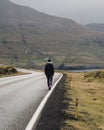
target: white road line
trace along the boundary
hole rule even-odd
[[[38,120],[40,114],[48,99],[56,86],[63,76],[64,75],[60,74],[60,77],[55,83],[52,87],[52,88],[46,95],[40,104],[33,116],[25,129],[26,130],[32,130],[35,125],[37,120]]]

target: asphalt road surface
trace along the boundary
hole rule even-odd
[[[47,85],[46,78],[44,74],[44,73],[39,72],[35,72],[31,71],[32,73],[30,74],[19,76],[10,77],[0,78],[0,130],[25,130],[26,127],[32,116],[39,105],[41,101],[47,93],[49,91]],[[53,79],[54,79],[53,84],[54,84],[56,80],[60,77],[60,74],[56,73]],[[30,72],[29,70],[28,72]]]

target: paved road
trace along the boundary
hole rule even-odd
[[[0,130],[24,130],[26,126],[31,118],[33,114],[37,108],[41,101],[48,91],[46,80],[44,73],[38,72],[33,72],[30,74],[19,76],[12,77],[0,78]],[[54,83],[59,78],[60,74],[55,74],[54,79]]]

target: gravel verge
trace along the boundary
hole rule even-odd
[[[64,125],[64,123],[63,123],[66,117],[64,110],[65,109],[67,108],[67,103],[63,102],[66,100],[64,94],[66,91],[66,87],[64,87],[65,83],[66,75],[64,75],[60,82],[57,85],[55,89],[47,102],[42,112],[39,120],[38,121],[36,128],[32,129],[35,130],[60,130],[60,127]]]

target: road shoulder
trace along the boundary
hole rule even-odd
[[[65,114],[63,110],[66,108],[64,107],[68,107],[66,106],[68,105],[63,102],[65,99],[64,93],[66,92],[66,88],[64,86],[66,76],[64,75],[60,82],[57,85],[51,96],[47,102],[44,109],[43,110],[41,114],[40,118],[36,127],[34,130],[59,130],[61,125],[64,125],[62,124],[63,120],[64,118],[65,120]]]

